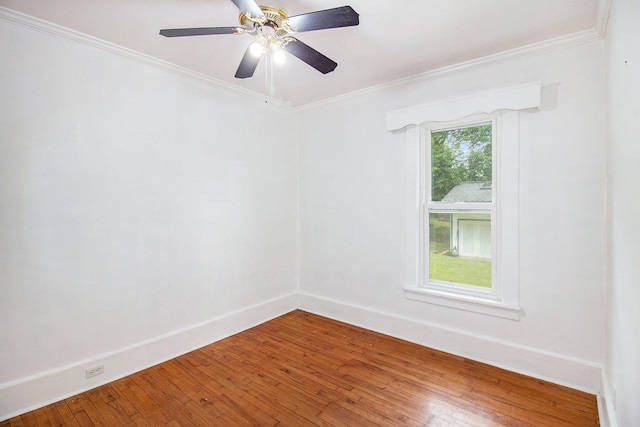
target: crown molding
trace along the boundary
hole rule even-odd
[[[359,90],[316,102],[294,107],[294,111],[301,111],[314,108],[382,90],[389,89],[411,83],[445,77],[459,73],[466,72],[510,61],[524,57],[548,52],[559,49],[603,39],[606,28],[609,0],[599,0],[598,15],[597,19],[598,27],[527,45],[475,59],[436,69],[367,88]]]
[[[0,5],[0,20],[4,21],[52,36],[65,39],[79,43],[149,65],[157,67],[189,77],[225,90],[249,96],[276,106],[290,108],[289,103],[265,95],[260,93],[239,87],[209,76],[172,63],[104,40],[81,32],[4,7]]]
[[[440,78],[489,66],[527,56],[601,39],[605,36],[611,4],[611,0],[598,0],[594,28],[535,43],[468,61],[427,71],[419,74],[343,94],[338,96],[315,102],[292,107],[290,102],[283,101],[257,92],[242,88],[175,64],[112,43],[5,7],[0,6],[0,19],[18,25],[50,35],[74,41],[140,62],[158,67],[187,76],[232,92],[239,93],[296,111],[302,111],[341,101],[350,98],[419,81]]]
[[[597,7],[596,17],[595,22],[595,29],[602,39],[605,37],[606,33],[612,0],[598,0]]]

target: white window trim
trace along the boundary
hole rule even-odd
[[[407,146],[406,151],[406,245],[404,290],[406,298],[418,301],[516,320],[520,319],[519,290],[519,110],[540,108],[542,84],[538,81],[484,93],[393,111],[387,112],[387,131],[405,130]],[[447,122],[451,123],[478,115],[482,112],[485,120],[491,115],[499,116],[497,132],[497,160],[494,164],[497,176],[496,237],[496,251],[495,281],[497,287],[495,295],[468,294],[458,291],[421,287],[423,276],[421,259],[424,255],[424,187],[422,172],[424,158],[424,139],[421,129],[440,126]]]

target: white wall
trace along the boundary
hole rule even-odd
[[[617,414],[617,424],[622,427],[638,425],[640,418],[640,320],[640,191],[637,186],[640,181],[640,143],[636,133],[640,109],[640,3],[635,0],[613,0],[607,35],[608,142],[609,264],[608,278],[609,282],[608,296],[606,384],[612,405],[609,412]]]
[[[427,77],[299,111],[301,268],[300,281],[303,308],[478,359],[591,391],[599,390],[600,364],[604,362],[605,322],[605,178],[603,42],[597,41],[433,78]],[[541,80],[544,86],[542,111],[521,113],[520,290],[523,317],[516,321],[406,300],[402,289],[404,273],[405,134],[385,132],[385,112],[527,82]]]
[[[296,291],[297,258],[296,203],[296,146],[289,111],[185,75],[0,20],[0,331],[0,418],[113,378],[186,351],[294,308],[296,299],[286,298]],[[104,362],[106,374],[88,381],[84,377],[84,368]],[[276,127],[281,134],[264,131]],[[129,351],[129,358],[116,358]]]
[[[605,245],[604,42],[593,42],[433,78],[423,78],[297,111],[298,130],[289,111],[184,75],[0,20],[0,282],[0,419],[96,385],[299,307],[463,355],[595,392],[600,364],[605,361]],[[406,300],[402,290],[404,273],[405,137],[385,131],[385,113],[391,110],[531,81],[544,81],[543,109],[521,114],[521,321],[514,321]],[[611,278],[615,290],[610,317],[609,374],[618,388],[618,407],[630,420],[635,383],[625,376],[639,352],[619,355],[637,333],[631,309],[634,266],[627,260],[638,258],[637,243],[625,234],[632,222],[616,209],[610,242],[615,258]],[[634,152],[621,119],[612,129],[611,159],[622,167],[608,176],[616,203],[637,212],[622,178],[638,176],[631,163]],[[610,105],[623,112],[632,102],[623,95],[639,87],[629,79],[614,83]],[[626,24],[613,24],[613,51],[622,51],[631,18],[619,17]],[[84,369],[104,362],[106,374],[85,381]],[[608,67],[625,72],[616,59]],[[276,136],[263,129],[287,129]]]

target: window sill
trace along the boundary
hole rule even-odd
[[[521,307],[515,305],[507,304],[497,300],[465,295],[424,288],[410,287],[404,287],[405,297],[410,300],[423,302],[478,313],[514,320],[520,320]]]

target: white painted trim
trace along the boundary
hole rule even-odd
[[[403,287],[407,299],[516,320],[520,319],[519,286],[519,141],[520,134],[519,111],[505,110],[504,105],[526,109],[536,108],[541,102],[542,83],[537,81],[525,84],[401,110],[395,110],[396,116],[392,117],[390,130],[404,129],[406,136],[405,273]],[[427,131],[440,128],[437,118],[453,119],[445,122],[447,126],[460,126],[492,120],[494,129],[494,151],[494,181],[498,183],[496,196],[497,204],[492,210],[497,226],[491,239],[495,242],[493,272],[494,281],[491,296],[479,292],[469,296],[458,290],[433,289],[429,286],[422,260],[428,259],[425,253],[427,235],[424,229],[424,219],[429,206],[427,191],[430,185],[425,178],[426,169],[422,163],[430,163],[425,154],[428,150],[422,130]],[[485,107],[497,111],[490,114],[472,114]],[[442,114],[440,109],[444,104],[446,113]]]
[[[266,95],[243,88],[169,62],[127,48],[47,21],[0,6],[0,19],[14,24],[52,36],[61,38],[76,42],[139,62],[157,67],[186,76],[217,87],[224,90],[250,96],[264,102]],[[268,102],[277,106],[291,108],[290,103],[266,96]]]
[[[507,341],[448,327],[430,322],[420,321],[395,314],[357,305],[347,304],[343,302],[307,293],[300,293],[299,298],[299,308],[303,310],[429,347],[519,373],[594,394],[600,393],[602,365],[590,361]]]
[[[422,73],[367,88],[346,93],[332,98],[294,107],[294,111],[302,111],[342,101],[375,92],[386,90],[416,82],[448,77],[460,73],[467,72],[492,66],[521,58],[590,42],[604,38],[597,30],[590,29],[520,47],[502,52],[471,60],[439,68]]]
[[[595,28],[600,38],[604,38],[606,34],[610,12],[611,4],[611,0],[598,0],[596,17]]]
[[[513,305],[501,302],[497,300],[494,301],[489,299],[460,293],[443,292],[435,289],[406,286],[404,289],[405,297],[410,300],[425,302],[452,308],[480,313],[513,320],[520,320],[521,307],[518,305]]]
[[[387,112],[386,123],[386,131],[396,131],[411,125],[419,125],[425,122],[450,122],[479,113],[490,114],[498,110],[512,110],[517,111],[532,108],[539,108],[541,104],[542,85],[541,80],[527,83],[451,99],[406,108]]]
[[[618,427],[616,411],[610,382],[604,368],[601,375],[601,392],[598,398],[598,409],[600,420],[600,425],[604,427]]]
[[[297,308],[297,293],[280,297],[236,311],[175,331],[126,347],[20,379],[0,384],[0,420],[5,420],[121,378],[179,356],[265,322]],[[104,365],[106,373],[89,379],[85,378],[85,369],[96,365]]]
[[[595,29],[586,30],[520,47],[502,52],[444,67],[363,89],[350,92],[331,98],[291,108],[291,102],[285,102],[275,98],[267,97],[268,101],[273,104],[299,111],[337,102],[357,96],[403,85],[415,81],[440,78],[459,73],[481,68],[527,56],[602,39],[606,31],[611,0],[599,0],[598,5]],[[241,93],[264,100],[266,95],[255,92],[162,60],[47,21],[0,6],[0,19],[54,36],[64,38],[113,53],[144,63],[167,69],[225,89]]]
[[[421,202],[422,198],[420,194],[421,190],[420,183],[422,179],[421,160],[424,154],[422,153],[423,145],[421,142],[421,131],[419,127],[411,127],[406,129],[406,188],[405,227],[405,254],[413,254],[410,256],[405,256],[405,281],[404,286],[418,287],[421,282],[422,274],[421,266],[419,261],[424,255],[420,237],[423,233],[422,208]]]
[[[272,319],[288,312],[299,309],[355,325],[449,353],[591,393],[599,393],[604,382],[606,406],[599,407],[607,409],[610,427],[617,427],[605,377],[599,364],[568,356],[457,329],[356,305],[352,305],[303,292],[291,294],[220,316],[198,324],[154,338],[138,344],[0,385],[0,421],[22,414],[110,382],[192,351]],[[84,369],[98,364],[105,365],[105,374],[85,380]]]

